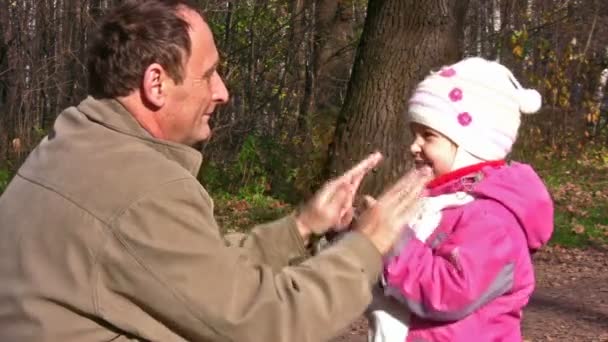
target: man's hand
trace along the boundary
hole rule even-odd
[[[405,175],[386,191],[376,200],[368,196],[366,198],[367,209],[364,211],[356,222],[355,229],[366,235],[378,249],[382,255],[387,254],[398,240],[404,228],[413,218],[419,203],[419,198],[425,186],[431,178],[432,173],[430,169],[427,168],[419,170],[412,170]]]
[[[353,217],[353,201],[358,188],[364,176],[382,160],[382,155],[378,152],[372,154],[341,176],[333,180],[326,183],[306,204],[302,206],[296,216],[296,221],[301,235],[306,242],[311,234],[323,234],[331,228],[342,229],[349,225]]]

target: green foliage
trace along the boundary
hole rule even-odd
[[[511,53],[516,63],[512,68],[520,71],[519,75],[527,86],[537,89],[543,95],[543,110],[533,118],[525,118],[524,130],[531,130],[535,139],[532,149],[545,143],[558,150],[568,150],[579,144],[584,140],[605,140],[606,132],[601,113],[601,95],[598,91],[600,73],[603,67],[594,54],[588,52],[589,43],[580,42],[581,37],[571,33],[575,31],[575,23],[565,22],[562,29],[569,28],[568,35],[558,40],[553,34],[541,35],[527,29],[527,25],[523,25],[520,29],[512,31],[510,38]],[[552,20],[556,12],[548,11],[541,20]]]
[[[219,50],[222,54],[221,72],[225,75],[227,84],[233,96],[243,99],[242,105],[249,111],[261,112],[260,104],[268,103],[270,98],[277,98],[284,107],[293,107],[298,101],[297,97],[288,98],[287,93],[289,88],[277,87],[280,69],[285,68],[298,68],[293,65],[284,65],[292,47],[290,33],[291,21],[290,6],[288,2],[277,0],[269,0],[264,4],[257,2],[233,2],[229,7],[229,20],[227,20],[225,7],[221,10],[207,12],[207,18],[216,39]]]
[[[270,152],[262,144],[262,139],[250,134],[245,140],[237,157],[234,173],[240,178],[239,185],[240,183],[239,193],[242,197],[260,195],[264,194],[269,188],[266,164],[273,165],[264,160],[264,152]]]
[[[555,203],[555,230],[551,242],[553,244],[568,246],[583,246],[593,243],[608,243],[608,147],[590,144],[583,148],[566,153],[558,152],[550,148],[540,149],[526,161],[534,165],[549,188]]]
[[[250,198],[240,198],[239,196],[222,193],[214,196],[216,210],[215,215],[221,230],[226,233],[250,230],[254,225],[268,222],[277,219],[286,215],[292,210],[292,206],[268,196],[258,195],[251,196]]]
[[[310,134],[291,135],[286,132],[275,138],[251,134],[245,138],[234,158],[224,163],[209,161],[202,166],[199,178],[212,195],[216,202],[218,221],[225,231],[238,231],[249,228],[253,225],[275,219],[286,214],[292,210],[293,205],[311,194],[321,183],[321,175],[327,154],[327,147],[333,136],[333,126],[329,123],[336,118],[326,112],[324,115],[311,115],[309,125]]]
[[[274,196],[283,200],[293,202],[299,200],[294,192],[294,165],[302,156],[297,155],[287,149],[287,146],[276,141],[270,137],[263,137],[249,134],[245,139],[234,160],[227,163],[221,164],[212,161],[203,166],[200,176],[201,182],[213,193],[230,195],[256,203],[264,203],[266,196]]]
[[[336,108],[335,112],[329,111],[310,115],[308,125],[311,134],[306,137],[292,141],[295,150],[302,151],[306,151],[300,157],[300,162],[295,165],[291,177],[295,189],[300,193],[306,196],[311,195],[314,191],[320,187],[325,180],[323,172],[327,160],[328,152],[328,148],[334,136],[335,127],[335,123],[337,119],[339,108]]]
[[[11,177],[11,174],[8,169],[0,169],[0,195],[2,194],[8,185],[10,181]]]

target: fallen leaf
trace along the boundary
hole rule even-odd
[[[236,211],[245,211],[251,208],[250,204],[246,201],[244,200],[243,200],[236,202],[233,206],[233,210]]]
[[[608,232],[608,225],[600,224],[596,224],[595,228],[598,230],[603,230],[607,232]]]
[[[572,232],[579,235],[585,233],[585,227],[581,224],[575,224],[572,229]]]

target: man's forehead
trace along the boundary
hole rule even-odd
[[[202,30],[209,29],[207,24],[201,15],[193,9],[183,7],[177,11],[178,15],[182,17],[189,25],[191,31],[197,31]]]

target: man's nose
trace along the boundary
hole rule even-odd
[[[212,100],[223,104],[227,103],[229,99],[229,94],[228,89],[227,89],[223,80],[219,74],[217,74],[213,89]]]

